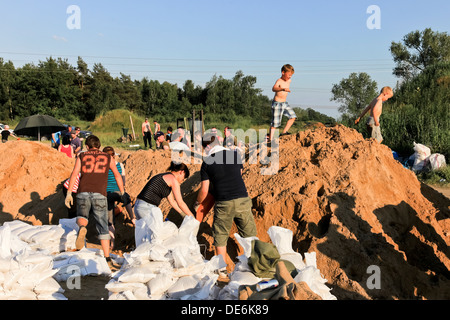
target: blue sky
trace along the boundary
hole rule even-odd
[[[395,86],[397,79],[391,74],[394,64],[389,49],[392,41],[399,41],[409,32],[429,28],[441,32],[450,32],[450,0],[431,0],[427,1],[407,0],[386,1],[382,0],[311,1],[291,0],[277,2],[261,0],[218,0],[118,1],[72,0],[8,1],[0,0],[0,57],[13,62],[16,67],[32,62],[36,64],[50,56],[66,58],[74,66],[79,55],[92,67],[94,63],[102,63],[114,77],[121,72],[138,80],[145,77],[163,82],[177,83],[180,88],[188,78],[203,87],[215,74],[230,79],[238,70],[257,77],[256,87],[263,89],[263,94],[272,97],[271,87],[279,76],[281,66],[286,63],[293,64],[295,71],[288,100],[292,106],[310,107],[318,111],[335,117],[339,116],[336,104],[330,101],[332,85],[354,72],[367,72],[380,88],[386,85]],[[71,4],[80,8],[80,29],[69,29],[66,22],[73,15],[66,10]],[[366,22],[374,13],[366,11],[371,4],[380,8],[380,29],[369,29]]]

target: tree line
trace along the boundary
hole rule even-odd
[[[45,114],[69,121],[76,119],[92,121],[98,116],[108,111],[116,109],[126,109],[142,116],[155,117],[161,122],[169,122],[181,117],[186,117],[192,114],[192,110],[204,110],[205,119],[212,118],[216,121],[233,122],[239,117],[246,117],[256,124],[269,123],[271,114],[271,99],[263,95],[261,89],[255,87],[257,79],[250,75],[244,75],[242,71],[237,71],[232,79],[228,79],[215,75],[203,87],[194,84],[193,80],[188,80],[180,87],[176,84],[149,79],[134,80],[128,75],[122,73],[117,77],[113,77],[101,63],[95,63],[91,71],[82,57],[78,57],[76,66],[72,66],[66,59],[49,57],[44,61],[40,61],[36,64],[32,63],[16,68],[11,61],[5,61],[0,57],[0,119],[18,119],[35,114]],[[304,120],[330,121],[333,119],[311,109],[297,111]]]

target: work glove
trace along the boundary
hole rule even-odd
[[[73,203],[73,201],[72,192],[68,191],[65,199],[65,203],[66,207],[71,208],[71,207]]]
[[[131,201],[130,196],[126,193],[125,192],[121,194],[121,201],[125,207],[127,205],[130,203],[131,203]]]

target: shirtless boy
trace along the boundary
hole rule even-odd
[[[291,82],[291,78],[294,73],[294,68],[289,64],[287,64],[282,67],[281,71],[282,75],[276,82],[271,90],[275,93],[272,103],[272,119],[270,131],[270,141],[272,141],[275,129],[281,125],[282,116],[286,115],[289,119],[281,135],[289,134],[288,131],[296,119],[296,115],[292,108],[289,105],[286,100],[288,93],[291,92],[290,87]]]
[[[371,137],[375,139],[380,143],[382,142],[383,138],[381,134],[380,126],[380,122],[379,122],[382,111],[382,103],[386,101],[393,96],[392,88],[388,87],[383,87],[380,93],[377,97],[373,99],[371,103],[366,107],[355,121],[355,124],[358,124],[362,117],[370,110],[370,115],[366,123],[368,131]]]

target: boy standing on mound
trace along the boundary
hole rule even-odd
[[[275,129],[281,125],[282,116],[286,115],[289,119],[281,135],[289,134],[288,131],[294,122],[296,118],[296,114],[286,101],[287,96],[290,91],[291,78],[294,73],[294,68],[289,64],[284,64],[281,70],[282,75],[276,82],[271,90],[275,93],[272,103],[272,119],[270,131],[270,141],[272,141]]]
[[[380,93],[377,97],[373,99],[371,103],[366,107],[355,121],[355,124],[358,124],[361,118],[370,110],[370,115],[366,123],[368,132],[371,137],[375,139],[380,143],[382,142],[383,138],[381,134],[380,126],[380,122],[379,122],[382,111],[382,103],[386,101],[392,97],[393,93],[392,88],[388,87],[383,87]]]
[[[96,227],[105,258],[111,268],[115,268],[110,258],[110,236],[108,227],[107,192],[108,173],[110,169],[113,173],[121,194],[123,197],[124,193],[123,179],[117,169],[115,162],[109,154],[100,151],[101,144],[99,138],[94,135],[90,135],[86,140],[87,151],[80,154],[76,160],[74,168],[70,178],[69,186],[65,202],[66,207],[70,207],[73,202],[72,194],[71,190],[79,173],[81,174],[77,195],[77,224],[79,227],[78,235],[75,243],[77,251],[84,247],[89,215],[91,209],[96,222]]]

